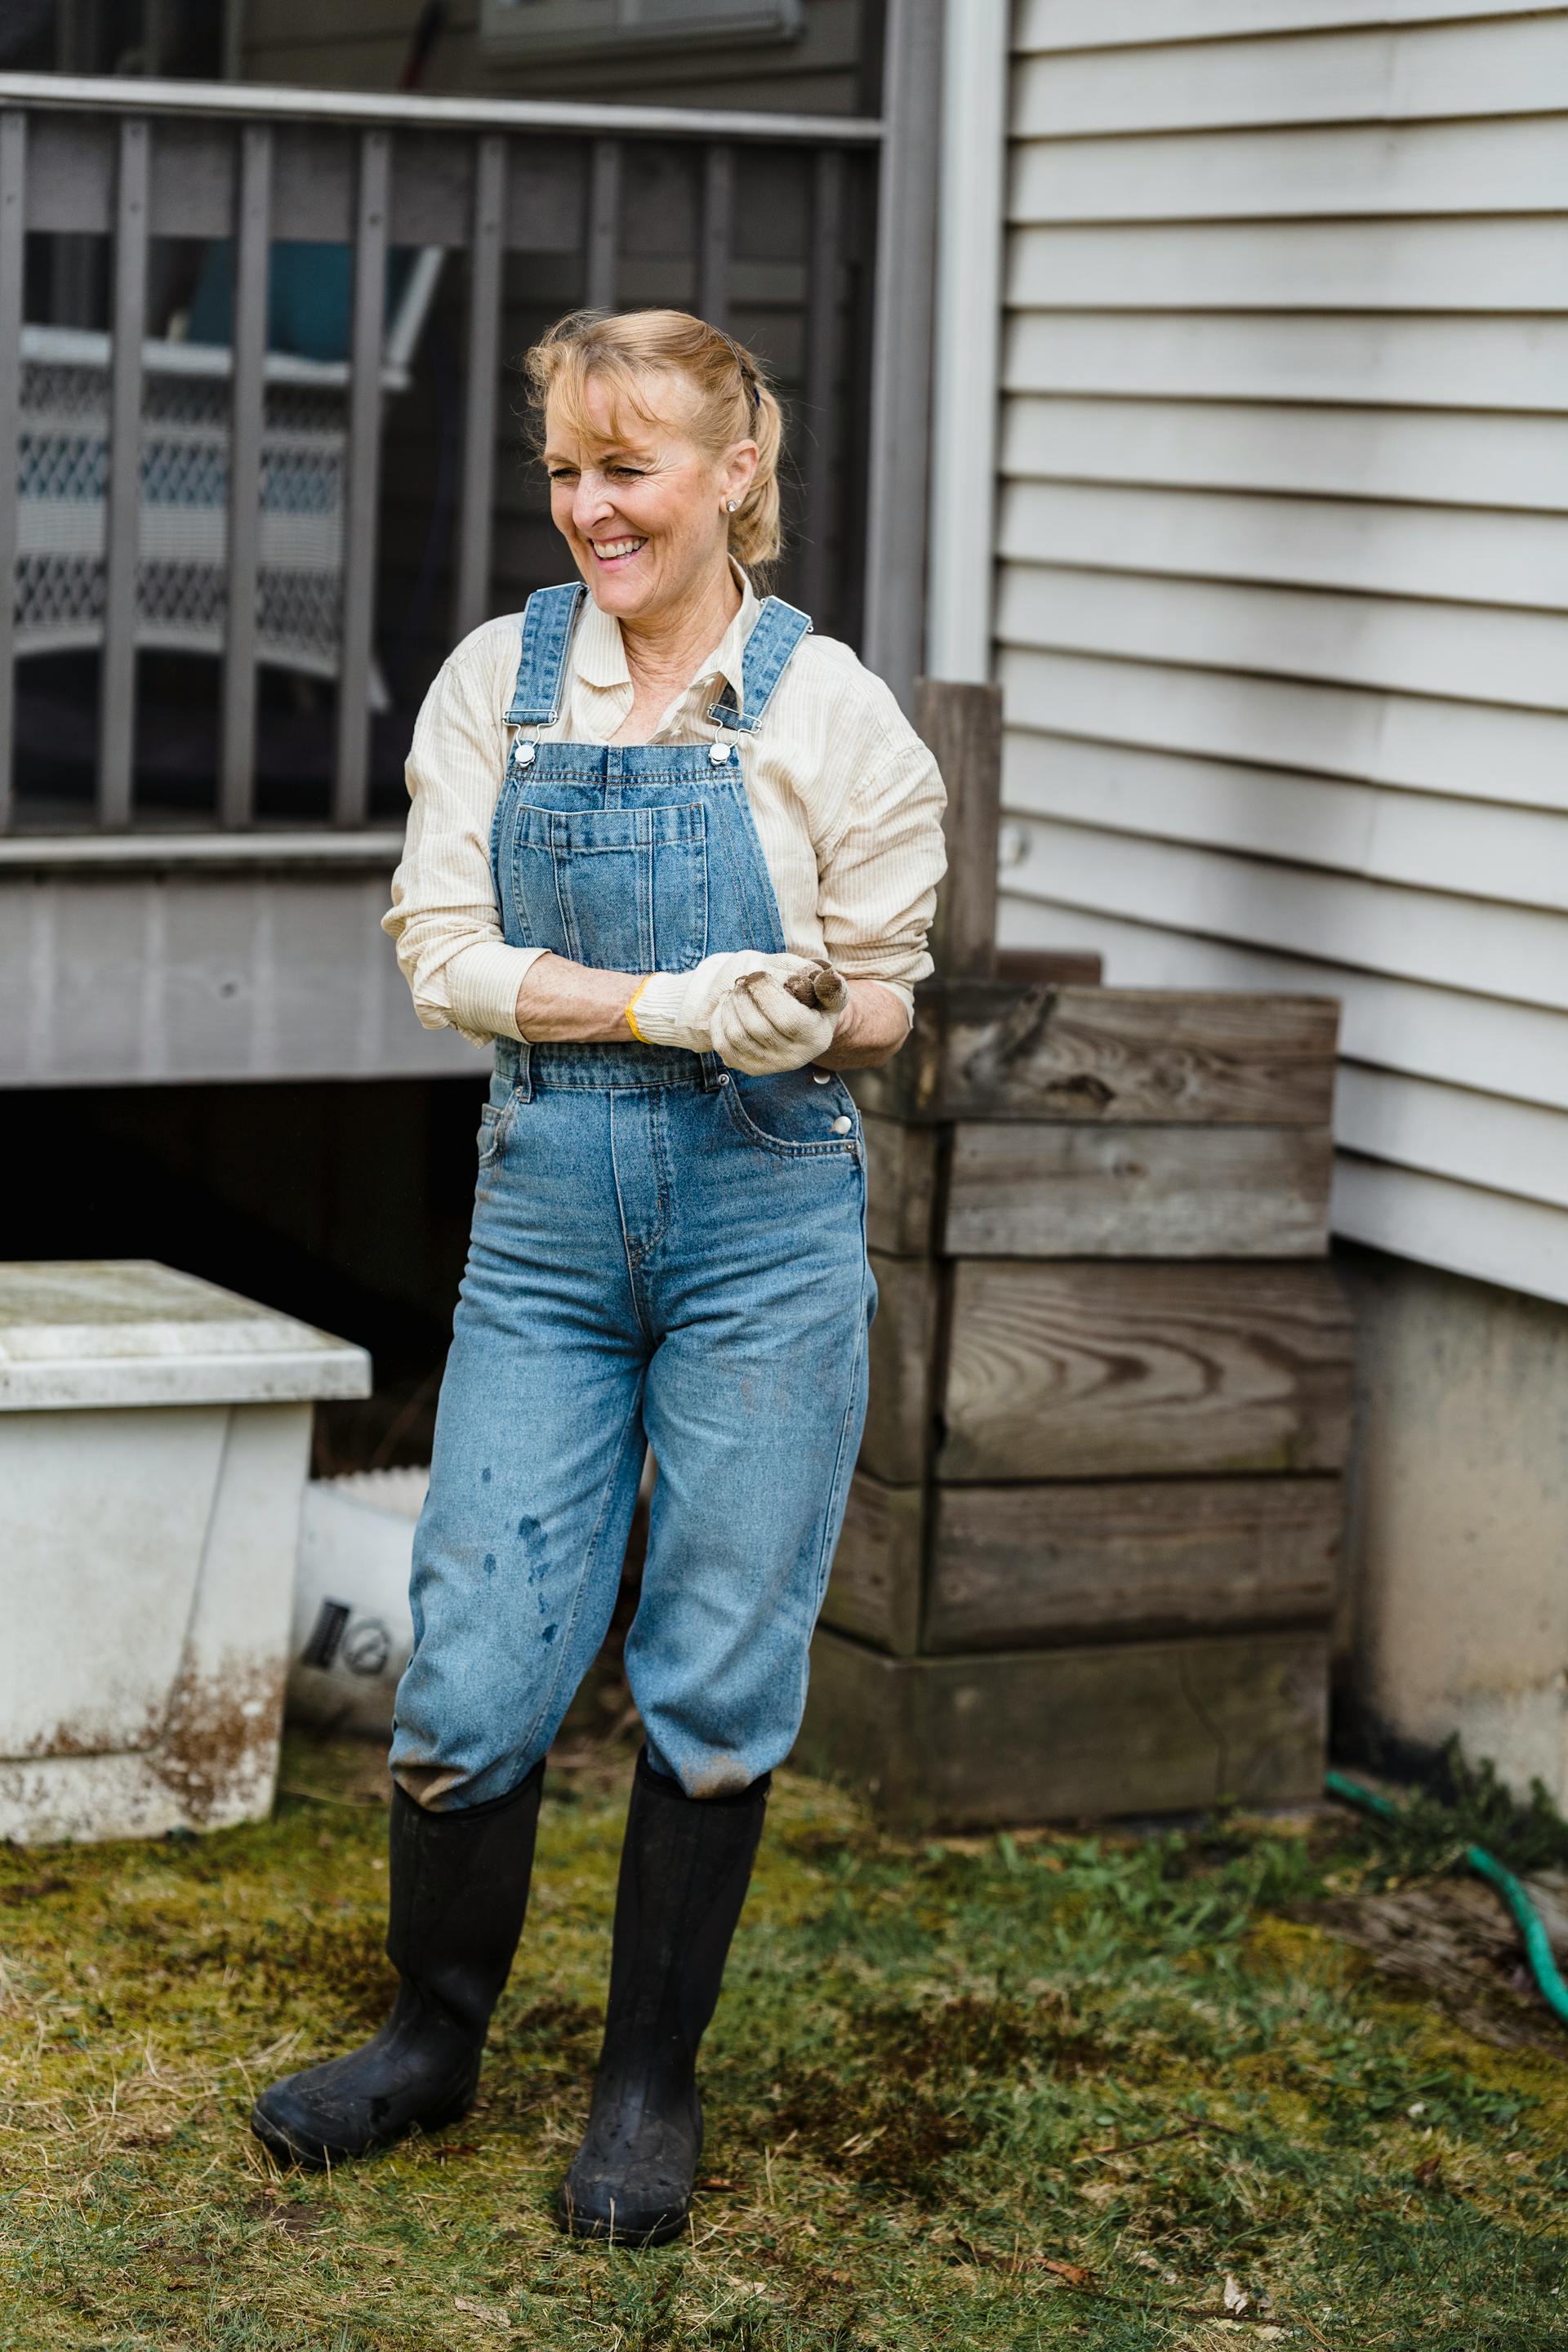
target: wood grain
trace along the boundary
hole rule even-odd
[[[1004,1259],[961,1262],[955,1269],[938,1476],[953,1481],[1331,1470],[1343,1467],[1349,1438],[1352,1324],[1346,1302],[1328,1266],[1190,1264],[1039,1263]]]
[[[1333,1141],[1328,1128],[1143,1127],[1089,1128],[1032,1122],[963,1122],[954,1130],[941,1247],[952,1255],[1052,1257],[1276,1258],[1325,1255]]]
[[[1327,1127],[1331,1124],[1338,1018],[1333,998],[1226,992],[1021,987],[1000,981],[935,981],[918,987],[914,1029],[908,1045],[884,1068],[859,1074],[857,1093],[867,1110],[918,1119],[1006,1118],[1109,1123]]]
[[[933,1388],[940,1271],[931,1260],[895,1257],[872,1251],[869,1260],[879,1291],[879,1307],[871,1328],[868,1412],[860,1454],[860,1465],[889,1484],[915,1484],[924,1477],[932,1443]]]
[[[1002,688],[995,684],[921,678],[917,682],[915,728],[936,758],[948,793],[944,822],[949,868],[939,894],[931,949],[939,971],[953,976],[988,977],[994,970],[1002,726]]]
[[[999,980],[1026,987],[1042,983],[1058,986],[1099,987],[1103,977],[1103,958],[1100,953],[1083,949],[997,948],[994,962],[994,976]]]
[[[937,1129],[863,1114],[862,1128],[867,1154],[868,1238],[870,1247],[895,1255],[921,1255],[930,1253],[939,1150]]]
[[[1309,1801],[1321,1795],[1327,1713],[1328,1639],[1318,1633],[1270,1633],[952,1659],[889,1659],[826,1628],[814,1642],[810,1696],[795,1759],[802,1769],[846,1780],[867,1793],[893,1828],[908,1832],[1205,1809],[1228,1799],[1261,1805]]]
[[[921,1486],[890,1486],[861,1471],[852,1480],[846,1517],[822,1612],[823,1622],[897,1655],[913,1654],[920,1646],[921,1562],[926,1494]]]
[[[934,1500],[934,1531],[923,1649],[937,1654],[1084,1640],[1225,1632],[1245,1627],[1327,1620],[1334,1605],[1342,1542],[1344,1491],[1337,1477],[1086,1483],[938,1488]],[[831,1621],[891,1648],[871,1625]]]

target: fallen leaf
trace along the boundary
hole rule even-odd
[[[1225,2280],[1222,2300],[1225,2311],[1234,2316],[1239,2316],[1247,2311],[1249,2298],[1234,2276],[1227,2273]]]
[[[500,2327],[510,2333],[510,2322],[504,2308],[487,2305],[468,2297],[458,2296],[454,2299],[454,2308],[481,2320],[489,2325]]]
[[[733,2191],[741,2185],[735,2180],[728,2177],[714,2175],[698,2179],[694,2185],[698,2189],[705,2191]]]
[[[1443,2187],[1440,2156],[1434,2155],[1416,2168],[1414,2176],[1417,2185],[1426,2190]]]
[[[1093,2273],[1081,2265],[1056,2259],[1036,2258],[1038,2267],[1062,2279],[1066,2284],[1075,2288],[1085,2289],[1093,2285]]]

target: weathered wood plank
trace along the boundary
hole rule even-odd
[[[1084,1483],[937,1488],[924,1649],[935,1653],[1024,1646],[1047,1642],[1209,1633],[1327,1619],[1334,1604],[1342,1533],[1344,1490],[1336,1477]],[[834,1616],[832,1622],[890,1648],[868,1611],[858,1622]],[[887,1620],[899,1604],[890,1595],[881,1612]]]
[[[1100,987],[1103,974],[1103,957],[1100,953],[1081,949],[1000,948],[996,949],[994,976],[1001,980],[1026,986],[1044,982],[1054,986]]]
[[[799,1766],[856,1785],[899,1831],[979,1829],[1008,1822],[1193,1811],[1229,1800],[1268,1805],[1310,1801],[1321,1793],[1326,1729],[1328,1641],[1321,1633],[1275,1633],[953,1659],[889,1659],[826,1628],[814,1642],[811,1690],[795,1758]]]
[[[997,849],[1001,790],[1002,691],[995,684],[923,678],[917,682],[916,729],[937,760],[948,793],[944,821],[949,868],[939,898],[931,946],[938,971],[950,977],[990,977],[994,970],[997,888]]]
[[[867,1115],[861,1122],[867,1154],[868,1234],[870,1248],[904,1255],[924,1255],[931,1251],[939,1150],[936,1129]]]
[[[853,1478],[843,1528],[822,1612],[823,1622],[897,1655],[913,1654],[920,1646],[921,1563],[925,1498],[922,1486],[892,1486],[859,1471]]]
[[[955,1268],[938,1475],[957,1482],[1333,1469],[1343,1467],[1349,1437],[1352,1318],[1337,1281],[1328,1266],[1190,1264],[1035,1263],[1014,1259],[962,1261]]]
[[[860,1454],[861,1465],[889,1484],[912,1484],[923,1479],[932,1441],[931,1414],[941,1271],[931,1261],[872,1253],[869,1259],[879,1290],[879,1307],[871,1330],[868,1413]]]
[[[910,1043],[883,1069],[858,1074],[858,1095],[868,1110],[914,1118],[1028,1118],[1074,1121],[1324,1127],[1331,1123],[1338,1013],[1334,999],[1244,992],[1026,987],[981,981],[921,983]]]
[[[383,401],[381,381],[390,184],[390,138],[384,131],[370,131],[361,140],[354,241],[348,444],[344,467],[345,519],[340,667],[337,699],[332,814],[339,825],[363,824],[368,810],[369,693],[374,616]]]
[[[940,1247],[954,1256],[1231,1258],[1319,1256],[1326,1253],[1332,1140],[1329,1129],[1210,1127],[1085,1128],[1037,1122],[959,1124],[953,1134]]]

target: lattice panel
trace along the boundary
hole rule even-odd
[[[99,644],[103,633],[105,501],[108,476],[109,373],[105,364],[26,362],[23,371],[16,617],[19,653]],[[226,380],[149,372],[143,382],[136,640],[168,649],[221,653],[226,617],[226,564],[229,486],[229,388]],[[330,677],[338,670],[344,516],[345,392],[338,387],[274,385],[268,387],[259,490],[262,514],[258,619],[263,659]]]

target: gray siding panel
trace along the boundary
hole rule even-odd
[[[1345,1003],[1335,1221],[1345,1234],[1490,1280],[1568,1299],[1568,8],[1368,7],[1317,0],[1024,0],[1016,19],[996,636],[1007,702],[1002,929],[1009,943],[1100,947],[1121,983],[1326,988]]]

